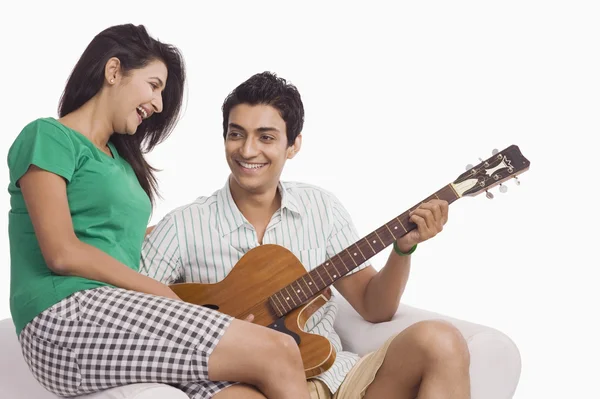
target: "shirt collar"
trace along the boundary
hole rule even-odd
[[[301,215],[299,204],[299,199],[294,196],[292,191],[287,189],[285,183],[281,182],[277,185],[281,195],[282,201],[281,208],[286,209],[296,214]]]
[[[224,186],[217,194],[217,217],[219,224],[219,228],[223,236],[232,232],[238,229],[245,224],[249,223],[240,211],[232,197],[228,178]]]
[[[223,236],[235,231],[246,224],[251,225],[240,211],[232,196],[230,186],[229,177],[222,189],[217,192],[217,217],[220,231]],[[296,214],[300,215],[299,199],[294,197],[292,192],[286,188],[284,182],[279,182],[278,187],[281,197],[281,209],[286,209]]]

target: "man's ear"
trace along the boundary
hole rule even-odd
[[[287,159],[292,159],[300,150],[302,142],[302,136],[300,133],[296,138],[294,142],[294,144],[289,147],[288,148]]]

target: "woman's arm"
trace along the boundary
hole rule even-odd
[[[175,299],[179,299],[175,293],[166,285],[133,270],[97,248],[79,240],[74,232],[66,192],[66,182],[62,177],[32,165],[19,181],[26,205],[44,258],[49,268],[57,274],[83,277],[88,279],[105,282],[122,288]]]

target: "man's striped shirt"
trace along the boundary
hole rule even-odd
[[[244,254],[259,245],[256,231],[239,210],[232,197],[228,180],[224,187],[208,197],[200,197],[190,204],[176,208],[163,218],[143,243],[141,272],[166,284],[177,282],[217,283],[225,278]],[[294,182],[281,182],[278,188],[281,195],[281,207],[272,217],[264,233],[263,244],[276,244],[286,248],[295,254],[309,272],[360,239],[348,213],[334,195],[316,186]],[[337,352],[334,365],[324,373],[316,377],[321,380],[335,393],[348,372],[359,359],[358,355],[343,350],[340,339],[333,327],[338,310],[337,306],[331,299],[308,320],[305,330],[328,338]],[[348,274],[364,269],[370,264],[366,261]]]

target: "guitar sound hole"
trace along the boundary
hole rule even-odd
[[[218,305],[210,304],[205,304],[201,305],[201,306],[209,308],[215,310],[219,310],[219,306]]]

